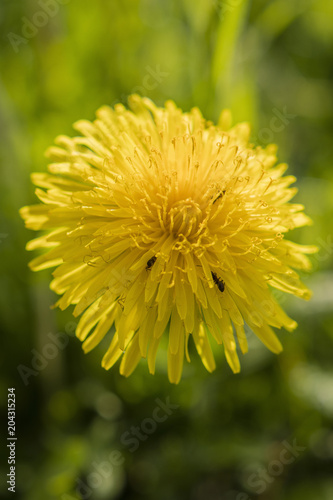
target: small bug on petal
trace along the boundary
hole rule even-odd
[[[157,258],[158,257],[154,256],[147,261],[146,270],[150,270],[154,264]]]
[[[224,281],[218,277],[216,273],[212,272],[211,272],[214,283],[216,284],[218,288],[221,293],[224,291],[225,287]]]

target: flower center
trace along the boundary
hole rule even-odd
[[[170,233],[173,233],[175,237],[182,235],[189,238],[195,234],[198,230],[199,226],[203,219],[203,215],[199,204],[190,198],[186,198],[188,199],[178,201],[174,203],[171,207],[169,211],[168,223]]]

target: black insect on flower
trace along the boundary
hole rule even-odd
[[[212,272],[211,272],[214,283],[216,284],[218,288],[221,293],[224,291],[225,285],[224,281],[218,277],[216,273]]]
[[[155,256],[154,256],[147,261],[146,270],[150,270],[156,261],[157,257]]]
[[[213,204],[215,204],[218,200],[222,198],[223,194],[224,196],[226,191],[224,189],[223,191],[219,193],[217,197],[214,199]]]

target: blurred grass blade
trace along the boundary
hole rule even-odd
[[[270,40],[274,39],[290,26],[294,20],[308,10],[310,2],[309,1],[299,2],[288,2],[285,0],[277,0],[267,5],[267,6],[258,17],[256,23],[256,27]]]
[[[214,103],[214,109],[220,109],[230,102],[232,90],[232,65],[234,58],[237,43],[247,11],[249,0],[231,0],[228,2],[220,2],[218,13],[219,17],[219,23],[217,31],[215,50],[213,55],[211,71],[211,81],[215,96]]]

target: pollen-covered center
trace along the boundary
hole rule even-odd
[[[198,203],[190,198],[186,198],[188,199],[175,202],[169,210],[166,220],[166,228],[170,234],[172,234],[176,237],[181,235],[189,239],[197,234],[203,219],[202,211]]]

